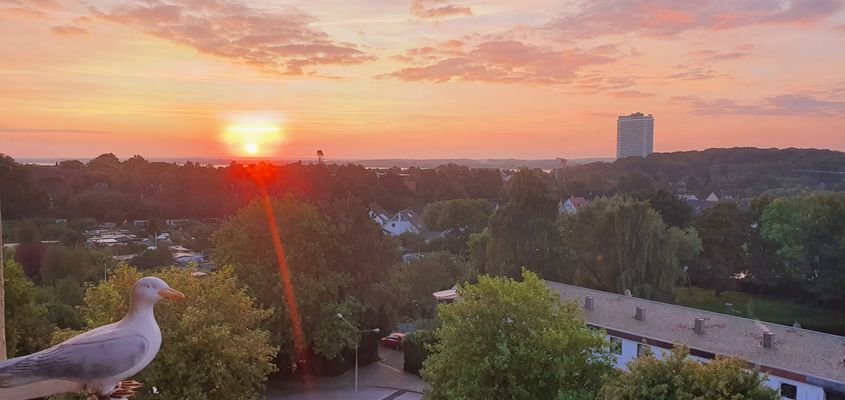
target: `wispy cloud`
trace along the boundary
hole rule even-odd
[[[67,36],[74,35],[87,35],[89,34],[88,30],[80,27],[72,26],[55,26],[50,29],[54,34]]]
[[[411,14],[419,18],[428,19],[436,19],[457,16],[471,16],[472,12],[471,8],[467,6],[452,4],[445,0],[411,0]]]
[[[5,127],[7,128],[0,127],[0,133],[21,133],[44,134],[109,134],[109,131],[97,130],[66,129],[56,128],[31,128]]]
[[[617,98],[646,98],[651,97],[655,95],[654,93],[643,92],[638,90],[626,90],[620,91],[610,92],[610,95]]]
[[[616,60],[603,49],[599,51],[584,50],[576,48],[561,49],[548,46],[534,45],[515,40],[489,40],[470,46],[461,45],[446,49],[431,47],[413,48],[396,58],[413,65],[378,77],[391,78],[409,81],[447,82],[452,81],[475,81],[505,83],[516,83],[540,85],[559,84],[572,81],[577,70],[585,66],[611,63]],[[459,50],[464,47],[470,47],[465,50]]]
[[[150,0],[142,2],[134,2],[107,9],[92,9],[93,14],[103,19],[133,27],[161,38],[193,48],[201,52],[215,55],[260,68],[269,72],[292,75],[313,74],[315,68],[324,65],[342,65],[359,64],[376,59],[354,45],[335,41],[326,33],[309,26],[316,18],[294,7],[281,7],[270,10],[254,8],[246,4],[222,0],[195,0],[184,2],[160,0]]]
[[[29,8],[23,7],[11,7],[9,8],[0,8],[0,13],[3,14],[17,17],[26,18],[36,18],[40,19],[48,17],[45,12]]]
[[[832,16],[843,8],[843,0],[764,0],[742,1],[704,0],[693,1],[659,0],[644,1],[638,0],[590,0],[581,2],[573,11],[557,18],[548,27],[569,37],[586,38],[612,34],[634,33],[646,36],[667,38],[686,31],[698,29],[715,30],[738,28],[743,26],[767,24],[810,24]]]
[[[753,104],[742,104],[730,99],[723,98],[708,101],[694,96],[684,96],[674,97],[673,100],[688,103],[692,113],[704,115],[766,115],[773,116],[796,115],[807,115],[833,117],[840,117],[845,116],[845,102],[821,99],[812,95],[802,94],[785,94],[776,96],[767,97]]]

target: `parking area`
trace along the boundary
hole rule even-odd
[[[359,392],[354,392],[354,370],[348,371],[342,375],[335,377],[316,377],[306,382],[299,382],[291,381],[269,384],[266,393],[265,398],[269,400],[313,400],[321,399],[332,400],[336,399],[367,400],[420,400],[427,386],[418,376],[403,372],[404,355],[401,351],[380,347],[379,354],[382,360],[365,367],[359,368]]]

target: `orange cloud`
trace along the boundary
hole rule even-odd
[[[419,18],[428,19],[434,19],[455,16],[469,16],[473,15],[470,7],[462,6],[451,4],[444,4],[446,0],[411,0],[411,14]]]
[[[605,49],[598,53],[576,49],[559,49],[537,46],[514,40],[492,40],[479,43],[472,50],[463,52],[454,50],[445,51],[430,47],[415,48],[407,51],[401,58],[414,66],[378,76],[380,78],[391,78],[409,81],[447,82],[453,80],[533,84],[542,85],[566,83],[573,79],[577,70],[584,66],[610,63],[616,60],[604,53]]]
[[[695,96],[675,96],[672,100],[686,102],[692,109],[692,113],[704,115],[765,115],[769,116],[806,115],[826,117],[840,117],[845,116],[845,102],[821,99],[809,94],[784,94],[776,96],[767,97],[753,104],[742,104],[730,99],[723,98],[709,101]]]
[[[223,57],[270,72],[292,75],[312,74],[313,68],[323,65],[341,65],[358,64],[373,60],[374,56],[364,53],[352,44],[335,42],[324,32],[309,27],[315,18],[291,6],[275,11],[253,8],[246,4],[212,0],[200,0],[188,2],[173,2],[162,0],[152,0],[144,3],[121,6],[106,10],[93,9],[94,14],[106,20],[130,26],[164,39],[191,47],[201,52]]]
[[[54,34],[59,35],[67,36],[72,35],[87,35],[90,33],[86,29],[74,26],[55,26],[50,29]]]
[[[27,18],[37,18],[39,19],[47,17],[47,14],[41,11],[23,7],[14,7],[10,8],[6,8],[0,9],[0,13],[18,17]]]
[[[588,2],[583,2],[577,10],[561,17],[549,24],[549,28],[556,30],[569,37],[586,38],[614,34],[637,33],[645,36],[668,37],[690,30],[700,29],[717,30],[737,28],[743,26],[765,24],[810,24],[832,16],[841,10],[845,4],[844,0],[774,0],[740,1],[706,0],[694,1],[656,0],[645,2],[638,0],[593,0]]]
[[[636,90],[625,90],[623,91],[610,92],[610,95],[616,98],[620,98],[624,99],[631,98],[645,98],[654,96],[656,94],[652,93],[643,92]]]

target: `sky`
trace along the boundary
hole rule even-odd
[[[662,152],[738,146],[827,148],[845,151],[845,0],[582,0],[310,0],[306,1],[232,0],[0,0],[0,152],[16,157],[89,157],[110,151],[118,156],[177,157],[251,156],[281,158],[313,158],[320,148],[329,159],[410,158],[574,158],[614,156],[617,115],[644,112],[655,116],[655,150]]]

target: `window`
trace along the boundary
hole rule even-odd
[[[396,225],[395,223],[391,223],[391,227],[394,227],[395,229]]]
[[[780,393],[781,397],[788,399],[797,399],[797,387],[794,385],[786,383],[781,383],[780,388]]]
[[[623,344],[621,339],[619,338],[614,337],[610,337],[610,349],[612,353],[618,355],[622,355],[622,348]]]
[[[651,354],[651,352],[649,346],[645,344],[639,343],[637,346],[637,357],[640,357],[645,356]]]

